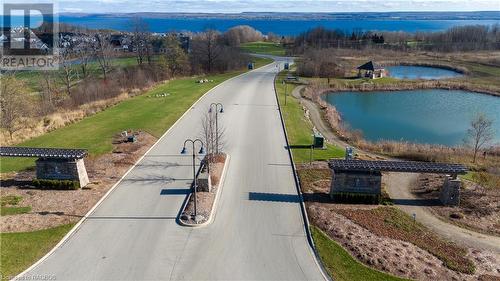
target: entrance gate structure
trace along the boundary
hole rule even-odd
[[[78,181],[81,187],[85,186],[90,182],[86,170],[83,159],[87,154],[87,150],[83,149],[42,148],[18,147],[0,147],[0,156],[11,157],[36,157],[36,175],[37,179],[50,180],[67,180]]]
[[[330,196],[333,198],[340,195],[349,194],[360,194],[380,196],[381,192],[382,172],[428,173],[446,174],[447,175],[440,194],[440,201],[445,205],[458,205],[460,201],[460,192],[461,182],[456,176],[460,174],[466,174],[468,170],[464,165],[458,164],[441,163],[410,161],[378,161],[356,160],[333,159],[329,161],[329,166],[333,171],[333,177],[330,192]]]

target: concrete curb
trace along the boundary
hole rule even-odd
[[[226,172],[230,161],[230,155],[226,153],[226,160],[224,165],[216,195],[214,200],[209,218],[207,221],[201,224],[192,224],[183,222],[178,216],[177,220],[178,224],[183,226],[197,228],[203,227],[207,226],[213,222],[215,215],[217,211],[218,203],[221,192],[222,194],[222,189],[224,186]],[[184,211],[190,198],[192,193],[190,193],[184,203],[179,214],[181,215]]]
[[[310,226],[302,192],[301,193],[300,181],[298,177],[294,160],[290,148],[289,142],[288,135],[282,113],[278,93],[276,87],[276,80],[280,72],[278,72],[275,76],[273,85],[275,93],[276,100],[278,105],[278,109],[282,126],[284,132],[289,158],[291,162],[292,166],[292,170],[294,178],[295,184],[300,201],[300,205],[301,213],[303,218],[305,230],[309,246],[315,258],[315,261],[319,268],[322,275],[325,280],[334,280],[325,272],[327,272],[323,264],[315,246],[310,230]]]
[[[137,160],[115,184],[111,187],[91,209],[85,214],[65,236],[46,254],[41,258],[25,270],[17,275],[10,280],[23,280],[21,277],[36,267],[45,260],[51,255],[69,239],[80,227],[83,223],[97,208],[114,190],[121,182],[143,159],[171,130],[171,129],[175,127],[180,120],[191,111],[194,106],[195,106],[204,98],[210,93],[226,82],[247,74],[254,71],[271,64],[275,61],[250,71],[247,71],[230,78],[216,85],[201,96],[177,119],[157,141]]]

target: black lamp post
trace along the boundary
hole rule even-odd
[[[216,121],[215,119],[216,127],[216,132],[215,136],[216,144],[216,153],[217,155],[219,151],[217,150],[219,149],[218,142],[219,137],[218,134],[218,113],[224,113],[223,106],[221,103],[212,103],[210,104],[209,113],[213,112],[212,111],[212,107],[215,107],[215,111]],[[220,105],[220,110],[219,108]]]
[[[195,159],[196,154],[195,147],[195,142],[199,142],[201,146],[199,151],[198,154],[203,154],[204,152],[204,143],[199,139],[192,140],[191,139],[187,139],[184,143],[183,150],[182,148],[181,154],[185,154],[187,153],[186,144],[191,142],[192,146],[192,157],[193,175],[194,195],[194,218],[196,222],[197,210],[197,202],[196,198],[197,190],[197,180],[196,176]]]

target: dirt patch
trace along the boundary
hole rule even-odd
[[[465,274],[451,270],[439,259],[429,252],[405,240],[395,239],[375,233],[368,229],[340,214],[341,210],[349,210],[354,212],[374,210],[375,206],[367,206],[332,204],[327,204],[314,202],[306,204],[311,223],[317,226],[345,248],[354,257],[366,265],[401,277],[419,280],[476,280],[480,277],[500,278],[500,260],[494,254],[482,251],[468,250],[463,256],[473,261],[476,267],[476,271],[474,275]]]
[[[23,232],[49,228],[64,224],[73,223],[81,219],[97,202],[147,150],[155,142],[156,138],[144,132],[136,132],[137,142],[124,142],[118,134],[113,140],[114,148],[113,152],[97,157],[91,157],[84,159],[89,177],[90,184],[84,188],[76,190],[40,190],[31,185],[31,181],[35,178],[35,171],[20,172],[12,175],[8,178],[2,180],[0,191],[0,196],[16,195],[23,198],[19,206],[28,206],[32,208],[31,212],[24,214],[5,216],[0,217],[0,232]]]
[[[414,221],[404,213],[398,209],[393,207],[380,207],[372,210],[355,210],[343,209],[337,210],[337,212],[371,231],[373,233],[382,236],[403,241],[408,241],[431,253],[443,261],[446,266],[453,270],[465,273],[474,273],[474,265],[470,259],[465,258],[466,253],[466,249],[440,238],[420,224]]]
[[[212,189],[210,192],[198,191],[196,194],[197,197],[196,200],[198,221],[195,221],[194,216],[194,198],[193,193],[190,194],[188,201],[185,208],[180,217],[181,221],[188,224],[199,224],[207,222],[214,207],[215,198],[218,191],[220,187],[220,183],[225,163],[227,157],[224,153],[211,158],[212,162],[210,166],[210,174],[212,185]]]
[[[307,209],[311,223],[319,227],[333,239],[338,242],[356,258],[368,266],[402,277],[423,280],[473,280],[493,278],[500,278],[500,257],[494,253],[460,247],[444,240],[421,225],[415,229],[412,225],[416,225],[410,217],[393,207],[382,207],[377,205],[335,204],[331,202],[328,194],[330,186],[331,172],[323,166],[319,165],[314,169],[308,169],[307,165],[299,166],[298,170]],[[473,275],[455,271],[450,269],[450,263],[454,269],[458,268],[465,272],[472,267],[476,269]]]
[[[463,180],[463,185],[461,191],[460,206],[433,206],[429,208],[434,214],[444,220],[476,231],[493,235],[500,236],[500,188],[485,188],[471,181]],[[417,197],[428,199],[434,199],[438,198],[444,180],[444,176],[432,174],[421,174],[412,191]]]

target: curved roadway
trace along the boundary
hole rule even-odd
[[[225,82],[203,97],[146,155],[143,159],[81,225],[77,231],[47,258],[26,274],[31,276],[49,274],[60,280],[221,280],[319,280],[323,278],[307,240],[290,162],[285,148],[286,144],[273,87],[273,80],[277,70],[274,63]],[[190,158],[179,154],[185,139],[200,136],[200,120],[212,102],[223,102],[225,112],[218,117],[225,129],[226,149],[231,158],[213,224],[200,228],[179,227],[175,219],[185,199],[191,180]]]

